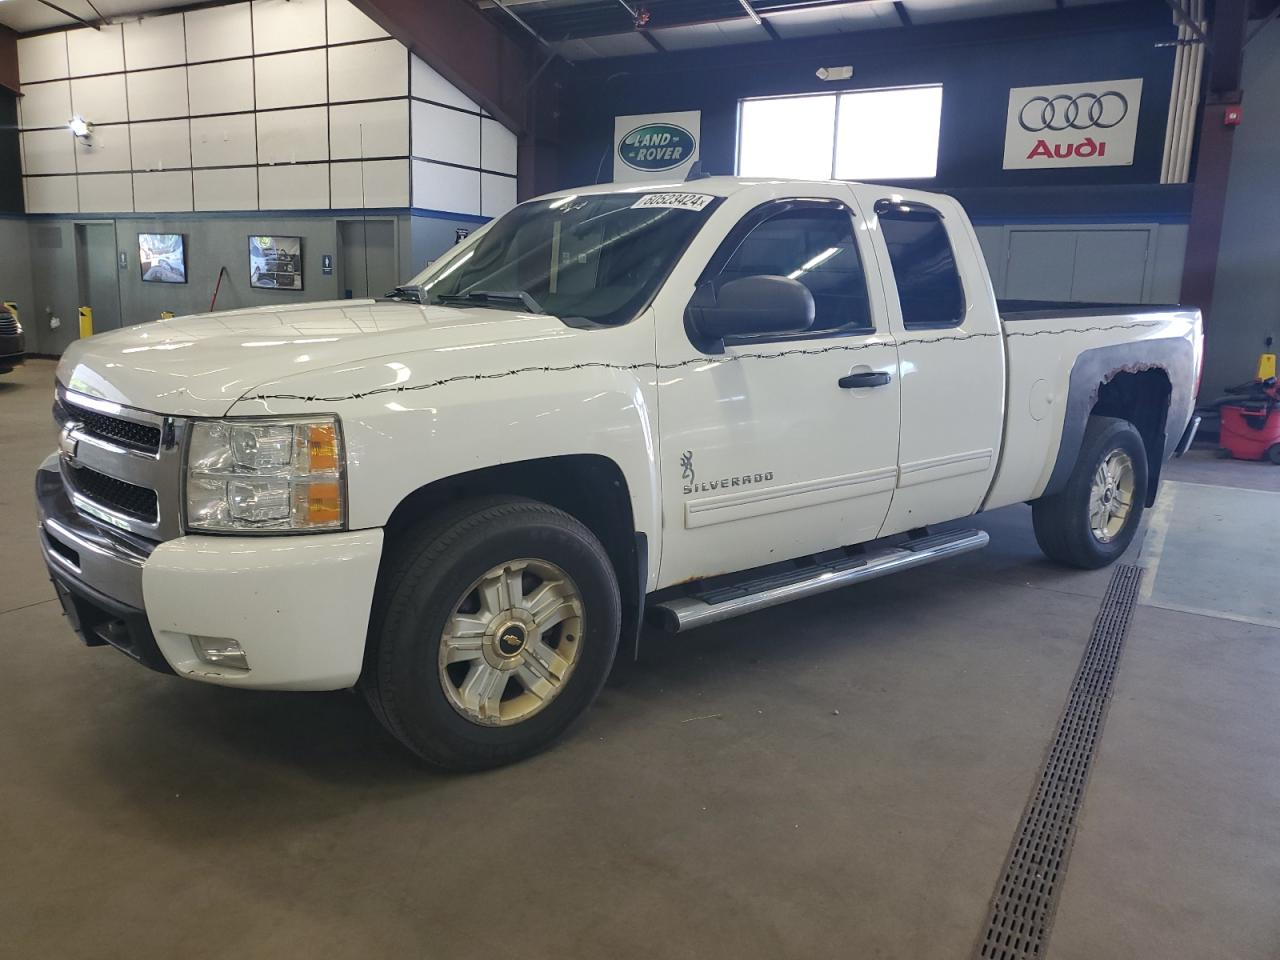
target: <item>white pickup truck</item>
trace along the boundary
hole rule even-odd
[[[1013,503],[1032,502],[1036,537],[1050,558],[1084,568],[1105,565],[1124,552],[1156,491],[1162,463],[1190,443],[1203,342],[1198,311],[1172,307],[996,303],[975,234],[958,202],[945,196],[864,184],[707,178],[679,184],[589,187],[521,203],[386,298],[239,310],[140,324],[73,344],[58,365],[55,408],[61,448],[39,467],[37,490],[44,557],[68,617],[87,644],[110,643],[157,670],[231,687],[322,690],[359,686],[386,727],[425,760],[466,770],[520,759],[551,742],[598,694],[619,646],[635,644],[645,617],[676,632],[982,547],[986,532],[928,527]]]

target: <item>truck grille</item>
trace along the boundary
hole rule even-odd
[[[140,423],[73,406],[73,417],[83,425],[83,430],[89,435],[117,443],[130,448],[152,454],[158,453],[161,441],[161,431],[158,427]]]
[[[119,404],[73,391],[58,383],[55,393],[54,417],[61,426],[61,478],[77,509],[85,516],[123,529],[150,542],[162,542],[182,535],[183,458],[188,421]]]
[[[11,315],[6,313],[0,313],[0,336],[6,336],[17,335],[20,331],[17,319]]]
[[[158,522],[157,495],[155,491],[107,476],[90,468],[68,463],[65,467],[70,483],[74,490],[90,500],[130,517],[152,524]]]

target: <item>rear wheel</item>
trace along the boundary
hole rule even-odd
[[[1086,569],[1095,569],[1112,563],[1126,551],[1137,531],[1145,505],[1148,471],[1145,448],[1140,434],[1130,422],[1114,418],[1091,417],[1085,431],[1077,463],[1061,492],[1033,502],[1033,521],[1037,542],[1047,557],[1063,564]]]
[[[548,746],[594,699],[608,674],[618,643],[620,612],[618,587],[603,545],[575,518],[545,504],[515,498],[467,502],[402,534],[380,582],[361,685],[377,717],[408,747],[428,762],[453,770],[480,769],[518,760]]]
[[[1267,456],[1272,464],[1280,465],[1280,443],[1275,443],[1267,450]]]

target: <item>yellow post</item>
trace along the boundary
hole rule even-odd
[[[1273,353],[1262,353],[1260,357],[1257,378],[1260,382],[1277,376],[1277,354]]]
[[[162,311],[160,314],[160,319],[165,320],[174,318],[175,314],[170,311]]]
[[[91,307],[85,306],[79,307],[79,316],[80,338],[84,339],[93,336],[92,310]]]

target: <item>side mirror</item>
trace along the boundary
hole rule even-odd
[[[746,277],[726,282],[715,295],[709,288],[699,288],[688,308],[688,321],[704,339],[714,341],[738,335],[803,332],[811,328],[815,318],[815,306],[811,291],[798,281],[782,276],[760,275]]]

